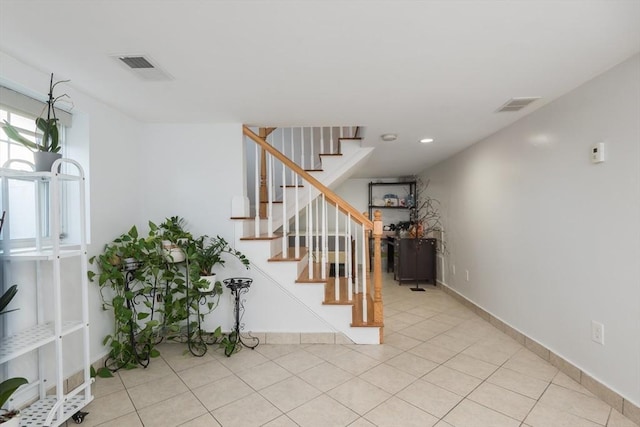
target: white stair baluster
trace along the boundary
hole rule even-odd
[[[347,279],[347,286],[348,300],[351,301],[353,292],[352,273],[352,256],[351,233],[351,217],[349,212],[346,216],[345,231],[345,247],[346,251],[345,268],[345,272]]]
[[[301,163],[300,165],[303,170],[305,169],[306,160],[305,157],[305,142],[306,142],[304,134],[304,127],[300,127],[301,145]]]
[[[321,271],[321,278],[324,280],[327,276],[326,272],[327,256],[327,244],[326,229],[327,223],[326,218],[327,216],[325,194],[322,194],[321,202],[322,218],[322,227],[321,242],[322,248]]]
[[[282,242],[282,257],[284,258],[288,257],[287,251],[288,243],[288,228],[286,195],[286,167],[283,162],[282,167],[282,235],[283,233]],[[285,147],[284,134],[284,129],[282,132],[282,144],[283,152]]]
[[[361,288],[362,296],[362,301],[363,321],[367,323],[367,279],[366,281],[367,257],[368,255],[365,250],[366,246],[365,240],[366,238],[366,231],[363,226],[362,229],[363,233],[362,238],[362,271],[361,275],[362,289]]]
[[[308,185],[308,202],[306,208],[307,213],[306,232],[306,242],[308,262],[308,278],[311,279],[313,278],[313,265],[312,261],[313,257],[313,251],[312,232],[311,228],[313,221],[312,214],[313,216],[313,205],[311,185]]]
[[[296,174],[294,194],[295,200],[295,257],[297,260],[300,256],[300,241],[299,218],[299,190],[297,174]]]
[[[335,224],[334,247],[334,276],[335,298],[337,300],[339,300],[339,280],[340,276],[339,271],[339,263],[340,259],[339,254],[340,254],[339,249],[339,207],[336,202],[335,209]]]
[[[255,189],[254,193],[255,201],[255,216],[254,233],[256,237],[260,237],[260,177],[259,166],[260,162],[259,149],[259,145],[255,143],[255,177],[254,182]]]
[[[267,177],[268,207],[267,212],[268,220],[267,218],[268,236],[273,238],[273,214],[274,178],[274,159],[271,154],[267,154]]]
[[[329,127],[330,137],[330,145],[329,152],[330,154],[334,154],[334,144],[333,127]]]
[[[311,170],[315,169],[314,145],[315,138],[314,137],[314,127],[310,127],[310,141],[311,139],[310,148],[310,161],[309,161]]]

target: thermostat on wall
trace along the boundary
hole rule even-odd
[[[604,162],[605,158],[604,147],[604,142],[600,142],[593,145],[591,149],[591,157],[592,163],[597,163]]]

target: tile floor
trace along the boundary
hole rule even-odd
[[[184,355],[184,344],[164,344],[160,346],[161,358],[154,359],[148,368],[119,372],[114,379],[97,379],[94,390],[95,400],[86,408],[90,412],[82,427],[247,426],[352,426],[523,427],[588,426],[631,427],[636,425],[593,395],[583,387],[483,320],[440,290],[425,285],[427,292],[411,292],[408,285],[399,286],[386,274],[384,288],[386,327],[386,344],[378,346],[315,344],[285,345],[260,345],[253,351],[246,349],[227,359],[219,350],[211,349],[202,359]]]

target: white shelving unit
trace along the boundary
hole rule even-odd
[[[79,163],[69,159],[59,159],[54,163],[50,172],[36,172],[12,169],[8,167],[0,168],[0,178],[2,186],[2,208],[6,213],[0,255],[2,266],[3,292],[13,283],[18,283],[18,296],[22,292],[35,295],[35,302],[18,307],[21,311],[30,311],[34,322],[21,321],[19,325],[13,323],[11,314],[4,316],[3,332],[0,338],[0,362],[2,379],[12,376],[12,364],[23,367],[22,359],[34,353],[37,364],[27,376],[30,384],[22,388],[32,389],[38,400],[23,410],[19,426],[41,426],[54,427],[62,424],[92,401],[90,368],[87,257],[86,238],[85,174]],[[34,193],[34,219],[32,224],[35,235],[30,247],[23,247],[25,239],[11,239],[11,220],[24,222],[24,218],[12,218],[10,202],[20,195],[11,193],[21,191],[32,186]],[[70,390],[65,390],[65,375],[62,361],[72,356],[82,361],[82,380],[80,385]],[[27,283],[13,277],[13,271],[19,268],[21,272],[32,268],[36,283]],[[75,271],[62,270],[63,260],[67,260]],[[79,319],[68,319],[68,313],[79,312]],[[62,225],[67,215],[69,224],[64,231]],[[18,186],[14,185],[18,181],[23,183]]]

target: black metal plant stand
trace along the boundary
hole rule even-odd
[[[240,332],[244,325],[241,322],[242,315],[244,312],[244,300],[241,300],[241,296],[248,292],[253,279],[249,278],[230,278],[228,279],[222,280],[226,287],[230,289],[235,299],[234,316],[235,314],[235,325],[234,329],[229,335],[230,344],[225,347],[225,354],[228,358],[233,354],[238,344],[251,349],[255,349],[259,344],[259,338],[251,336],[247,338],[252,340],[253,344],[246,344],[240,334]]]
[[[196,308],[197,328],[192,337],[191,326],[191,312],[190,293],[192,292],[190,288],[189,261],[187,260],[186,288],[187,322],[187,346],[190,353],[197,357],[201,357],[205,355],[208,348],[205,340],[202,335],[200,308],[201,305],[205,305],[207,296],[215,294],[215,291],[204,293],[200,292],[192,299],[196,300]]]
[[[145,368],[150,364],[151,343],[138,343],[135,334],[137,327],[135,319],[137,319],[135,305],[139,304],[134,300],[141,295],[146,298],[150,297],[153,301],[151,305],[151,318],[153,316],[155,305],[155,298],[156,288],[154,287],[151,295],[143,295],[140,292],[134,293],[133,298],[125,298],[127,307],[133,314],[129,320],[129,340],[131,348],[131,352],[128,359],[118,363],[110,357],[105,361],[105,367],[114,372],[126,366],[131,362],[138,364]],[[125,273],[125,294],[131,294],[131,284],[135,279],[135,273],[141,267],[142,263],[138,262],[127,262],[126,259],[122,267]]]

